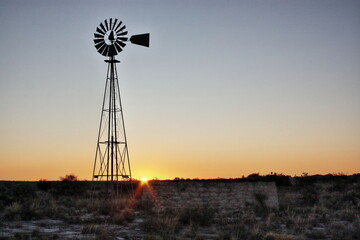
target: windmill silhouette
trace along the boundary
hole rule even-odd
[[[126,27],[122,22],[117,19],[110,18],[105,20],[97,27],[94,36],[95,47],[100,54],[109,58],[104,61],[107,63],[107,74],[100,121],[93,171],[92,180],[113,182],[124,181],[129,181],[132,179],[129,155],[122,105],[120,94],[120,89],[118,81],[118,75],[116,65],[119,61],[115,59],[115,56],[122,51],[128,41],[134,44],[149,47],[149,33],[136,35],[131,36],[128,40]]]

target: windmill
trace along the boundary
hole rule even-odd
[[[92,180],[106,181],[111,182],[116,181],[123,181],[132,180],[131,172],[129,154],[123,114],[123,110],[120,95],[120,91],[116,66],[120,61],[116,60],[115,56],[122,51],[128,41],[134,44],[149,47],[149,33],[144,34],[134,35],[129,38],[127,36],[126,26],[122,22],[117,19],[110,18],[105,20],[97,27],[94,36],[95,47],[100,54],[109,58],[104,61],[107,63],[107,75],[103,100],[95,157]]]

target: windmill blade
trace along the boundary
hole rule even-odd
[[[121,40],[122,41],[127,41],[129,39],[125,37],[118,37],[117,39]]]
[[[101,43],[96,45],[95,44],[95,48],[98,50],[99,50],[104,47],[105,43]]]
[[[100,54],[102,54],[106,46],[106,44],[100,44],[96,46],[97,49]]]
[[[130,37],[130,41],[131,43],[147,47],[149,47],[149,39],[150,35],[151,34],[148,33],[144,34],[134,35]]]
[[[105,56],[110,56],[108,55],[109,49],[109,45],[106,45],[103,53],[101,53]]]
[[[110,18],[109,28],[111,31],[112,27],[112,18]]]
[[[94,37],[97,38],[103,38],[105,36],[101,34],[94,33]]]
[[[106,18],[104,22],[105,24],[107,32],[109,29],[108,22],[107,24],[107,20]]]
[[[118,53],[122,51],[122,49],[120,45],[116,42],[114,44],[116,49]]]
[[[109,45],[107,45],[103,53],[104,56],[109,56]]]
[[[117,55],[117,52],[114,45],[110,45],[109,48],[109,53],[108,51],[109,56],[113,56]]]
[[[94,47],[99,46],[103,44],[105,44],[105,41],[101,41],[103,42],[100,42],[94,45],[96,46]]]
[[[94,39],[94,43],[97,44],[105,41],[103,40],[105,39]]]
[[[115,47],[112,46],[114,45],[107,45],[106,56],[110,56],[108,57],[113,56],[115,56],[113,54],[115,50],[115,54],[116,54]]]
[[[101,47],[102,45],[107,44],[105,42],[102,42],[95,44],[95,46],[97,49]]]
[[[104,35],[105,33],[105,32],[98,28],[95,30],[99,33]]]
[[[100,44],[94,47],[97,47],[95,48],[100,47],[97,49],[100,54],[104,55],[104,52],[106,48],[108,45],[107,46],[104,42],[104,44]]]
[[[115,18],[115,20],[112,28],[110,29],[113,30],[114,30],[115,27],[118,20],[118,19]]]
[[[124,32],[122,32],[116,35],[120,36],[127,35],[128,32],[126,31]]]
[[[120,26],[121,26],[122,22],[123,21],[120,21],[116,28],[114,29],[115,33]]]
[[[100,23],[100,25],[101,29],[104,31],[104,35],[107,31],[104,26],[103,23]]]
[[[116,43],[118,43],[122,48],[126,46],[126,44],[119,40],[117,40]]]
[[[103,53],[107,45],[104,43],[103,44],[99,44],[95,46],[97,49],[99,53],[103,55]]]
[[[118,34],[126,28],[126,25],[125,25],[119,29],[116,33]]]

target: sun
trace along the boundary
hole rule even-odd
[[[149,180],[145,177],[141,178],[141,180],[142,183],[147,183],[148,181]]]

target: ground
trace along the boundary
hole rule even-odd
[[[229,212],[224,212],[210,206],[204,206],[200,208],[176,208],[157,210],[151,202],[141,201],[141,194],[132,194],[127,191],[121,190],[121,195],[109,194],[110,190],[101,185],[93,187],[91,182],[49,182],[45,181],[33,182],[0,182],[0,239],[152,239],[156,240],[181,239],[230,239],[252,240],[261,239],[271,240],[312,239],[325,239],[329,240],[342,239],[360,239],[360,175],[344,176],[305,176],[301,178],[293,178],[282,176],[273,176],[266,178],[256,175],[240,181],[251,181],[272,180],[276,182],[279,201],[279,209],[272,209],[261,203],[262,199],[258,199],[259,203]],[[142,185],[136,183],[132,188],[137,189]]]

